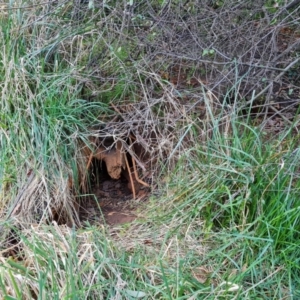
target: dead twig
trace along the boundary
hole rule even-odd
[[[118,108],[112,103],[110,103],[114,110],[121,116],[122,116],[122,114]]]
[[[143,185],[147,187],[149,187],[149,184],[148,184],[140,179],[139,179],[137,170],[134,157],[132,156],[131,156],[133,167],[135,177],[136,181]],[[130,145],[132,145],[132,142],[131,137],[129,137]]]
[[[133,198],[136,199],[136,195],[135,188],[131,172],[130,173],[130,169],[127,157],[126,156],[126,152],[124,155],[125,161],[129,176],[130,180],[130,183],[132,188]]]
[[[247,105],[251,104],[257,99],[261,96],[263,96],[266,91],[272,86],[273,82],[277,82],[282,76],[296,64],[299,62],[300,58],[297,58],[292,62],[285,68],[284,68],[282,72],[277,75],[268,85],[257,94],[253,94],[253,97],[249,100],[247,101],[239,108],[240,110],[245,108]]]

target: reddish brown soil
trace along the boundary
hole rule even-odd
[[[92,187],[91,194],[87,198],[82,201],[79,211],[80,218],[82,223],[97,224],[105,224],[112,225],[128,223],[133,221],[137,218],[135,211],[137,201],[142,201],[146,199],[150,191],[150,188],[141,187],[137,193],[136,200],[133,200],[133,195],[129,188],[127,179],[122,177],[117,180],[111,179],[107,176],[103,176],[103,178],[100,178],[100,182]]]

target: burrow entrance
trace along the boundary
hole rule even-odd
[[[79,187],[79,201],[74,204],[76,212],[79,218],[80,224],[73,217],[73,220],[60,209],[53,209],[51,216],[47,221],[50,225],[53,220],[59,225],[65,224],[69,226],[82,225],[82,226],[103,224],[114,225],[128,223],[134,221],[137,217],[136,212],[137,202],[146,200],[150,193],[152,179],[147,160],[147,157],[139,144],[130,143],[125,145],[120,142],[115,142],[111,139],[103,141],[99,140],[92,140],[92,147],[88,147],[83,145],[82,149],[80,166],[78,168],[80,172],[77,183]],[[18,247],[19,238],[12,229],[3,235],[3,238],[5,247],[10,249],[5,255],[15,255],[21,251]],[[69,186],[70,190],[76,191],[74,178],[70,178]],[[141,169],[147,170],[142,175]]]
[[[142,159],[146,157],[138,144],[129,144],[120,141],[116,142],[111,139],[95,140],[92,142],[97,148],[93,151],[89,148],[85,148],[83,152],[86,158],[86,166],[87,172],[84,176],[84,183],[82,184],[81,199],[79,205],[79,217],[82,224],[86,223],[93,224],[106,223],[111,225],[132,222],[135,218],[133,200],[141,201],[146,200],[150,192],[150,179],[142,175],[140,169],[137,165],[137,159],[140,164],[146,165],[146,162]],[[125,149],[129,147],[131,154]]]

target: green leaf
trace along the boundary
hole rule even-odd
[[[204,49],[202,53],[203,56],[207,56],[205,55],[209,54],[209,50],[208,49]]]
[[[88,8],[90,9],[94,9],[94,0],[89,0]]]

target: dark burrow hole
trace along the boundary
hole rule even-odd
[[[112,179],[108,173],[106,165],[104,161],[93,158],[90,166],[88,177],[88,188],[87,186],[88,193],[81,198],[79,209],[79,218],[82,223],[88,222],[91,223],[103,223],[105,217],[115,211],[121,211],[127,207],[129,201],[134,197],[129,187],[128,181],[125,175],[125,170],[123,170],[119,179]]]
[[[128,187],[128,181],[125,175],[125,170],[122,170],[121,174],[120,179],[112,179],[108,173],[106,165],[104,161],[93,158],[92,160],[91,167],[89,171],[89,186],[91,193],[96,195],[101,187],[103,191],[111,193],[111,197],[116,194],[118,190],[122,189],[128,195],[132,195],[132,193]]]

